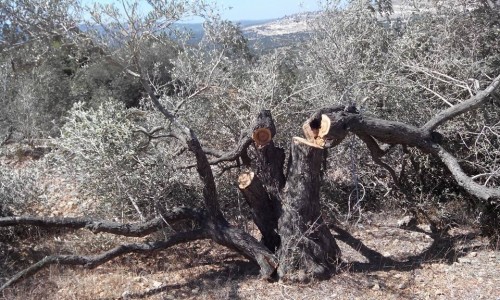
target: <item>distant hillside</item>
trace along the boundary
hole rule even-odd
[[[309,13],[305,13],[297,14],[290,16],[251,26],[247,26],[243,28],[244,32],[250,36],[276,36],[294,34],[300,34],[307,33],[309,29],[307,22],[308,21],[317,17],[318,13],[311,12]]]

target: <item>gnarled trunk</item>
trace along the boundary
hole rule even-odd
[[[279,232],[282,242],[278,254],[279,258],[278,274],[280,278],[293,280],[304,281],[311,277],[322,278],[330,274],[333,266],[337,263],[340,257],[340,250],[336,243],[334,238],[324,222],[320,210],[320,172],[324,149],[301,138],[294,138],[291,147],[291,154],[287,180],[283,193],[283,213],[279,221]]]

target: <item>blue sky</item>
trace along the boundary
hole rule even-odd
[[[301,12],[310,11],[315,11],[319,9],[319,5],[317,0],[213,0],[220,9],[220,12],[225,19],[233,21],[244,20],[258,20],[279,18],[285,16]],[[110,3],[119,3],[115,0],[82,0],[82,3],[86,5],[91,5],[95,2],[99,2],[103,4]]]
[[[303,1],[295,0],[218,0],[217,2],[221,7],[225,7],[226,9],[222,9],[221,13],[225,18],[233,21],[238,20],[248,20],[271,19],[306,11],[314,11],[319,9],[319,6],[316,0],[301,0]],[[232,7],[232,9],[227,10],[228,7]]]

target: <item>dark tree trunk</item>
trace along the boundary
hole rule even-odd
[[[241,139],[236,150],[229,153],[209,152],[218,158],[209,162],[207,155],[208,151],[202,147],[193,131],[179,122],[174,115],[163,107],[151,88],[143,72],[139,69],[142,82],[156,107],[172,124],[175,130],[169,134],[178,139],[196,158],[196,167],[203,185],[204,212],[182,209],[162,213],[161,217],[142,224],[120,224],[77,218],[70,219],[25,217],[14,217],[0,218],[0,227],[30,225],[46,227],[86,228],[96,232],[106,232],[127,236],[143,236],[160,229],[165,221],[176,221],[187,219],[195,222],[199,228],[189,231],[177,233],[161,241],[125,244],[95,256],[61,255],[49,256],[20,272],[0,287],[0,291],[23,278],[51,264],[80,265],[94,267],[120,255],[133,252],[157,251],[185,242],[209,238],[222,245],[234,249],[260,266],[262,277],[268,279],[275,274],[282,280],[306,281],[311,278],[324,278],[331,274],[340,258],[341,252],[334,238],[322,219],[320,208],[320,174],[324,149],[339,144],[350,131],[357,135],[365,142],[376,162],[388,169],[395,179],[394,171],[380,159],[387,153],[378,143],[400,144],[404,147],[415,147],[438,158],[444,163],[459,185],[478,198],[489,209],[500,204],[500,189],[481,185],[463,171],[457,159],[440,145],[440,135],[434,131],[447,121],[484,103],[500,85],[500,76],[496,77],[488,87],[471,98],[440,113],[420,128],[402,123],[382,120],[360,114],[355,107],[338,106],[319,110],[302,126],[307,139],[294,138],[291,146],[287,177],[283,173],[285,155],[283,150],[275,146],[272,139],[277,132],[269,111],[261,112],[253,126]],[[238,160],[242,156],[255,170],[240,187],[252,210],[255,221],[264,236],[264,245],[245,232],[230,225],[219,208],[216,186],[211,166],[220,162]],[[251,158],[245,154],[253,138],[256,162],[248,162]],[[497,217],[489,223],[498,224]],[[275,254],[268,250],[273,250],[280,245]]]
[[[279,221],[279,233],[281,237],[281,247],[278,253],[279,258],[278,276],[283,279],[303,281],[313,278],[323,278],[329,275],[340,258],[340,250],[336,243],[334,238],[322,219],[320,208],[320,172],[324,150],[320,147],[301,138],[294,138],[291,147],[291,161],[286,184],[284,190],[283,213]]]
[[[280,244],[280,238],[277,232],[278,224],[279,212],[269,193],[266,190],[261,181],[255,174],[254,172],[243,172],[239,178],[239,188],[251,209],[253,219],[262,234],[262,241],[267,248],[273,252],[275,252],[278,248]]]
[[[239,183],[239,187],[251,209],[253,219],[262,234],[262,241],[273,253],[277,250],[280,244],[280,238],[278,234],[278,220],[281,213],[281,205],[280,194],[285,184],[284,168],[285,154],[283,149],[276,147],[272,139],[276,133],[276,129],[270,111],[264,109],[258,115],[251,129],[254,143],[254,150],[253,155],[255,158],[251,165],[252,171],[247,171],[240,174]]]

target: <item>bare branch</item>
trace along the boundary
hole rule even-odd
[[[57,227],[77,229],[85,228],[95,233],[100,233],[102,232],[131,237],[142,237],[150,234],[164,228],[164,224],[163,219],[173,222],[185,219],[197,220],[201,220],[201,213],[192,209],[186,208],[177,208],[166,212],[161,218],[153,219],[147,222],[139,223],[128,223],[124,224],[120,223],[101,220],[94,220],[86,218],[57,218],[25,216],[15,217],[6,217],[0,218],[0,227],[4,227],[22,225],[28,225],[42,227]]]
[[[379,165],[387,170],[390,174],[395,184],[399,186],[399,181],[397,176],[396,173],[393,168],[381,160],[381,157],[385,155],[387,153],[381,149],[375,139],[369,135],[361,133],[358,133],[358,137],[365,143],[369,150],[371,154],[373,161]]]
[[[449,170],[456,181],[459,185],[466,189],[466,191],[484,201],[500,201],[500,188],[488,188],[473,181],[473,179],[463,172],[456,158],[445,150],[439,144],[440,135],[436,132],[426,131],[421,128],[399,122],[383,120],[361,115],[356,112],[338,111],[336,108],[333,113],[327,113],[327,117],[335,121],[331,123],[328,131],[324,137],[327,139],[338,139],[336,145],[345,137],[345,132],[350,131],[359,136],[367,145],[371,152],[375,162],[387,169],[391,174],[396,183],[398,182],[396,174],[392,168],[378,159],[385,153],[379,147],[374,138],[384,143],[415,147],[426,153],[439,157]],[[500,85],[500,75],[489,88],[481,92],[483,100],[487,96],[488,92],[492,92],[495,86]],[[470,109],[472,105],[476,106],[481,103],[479,100],[479,104],[471,103],[464,111]],[[452,114],[456,115],[460,112],[452,111],[448,116]],[[319,114],[317,112],[313,117]]]
[[[93,268],[113,259],[114,258],[130,253],[150,252],[171,247],[183,243],[207,238],[207,234],[201,229],[188,232],[184,232],[176,234],[163,241],[159,241],[142,243],[134,243],[121,245],[98,255],[92,256],[66,255],[61,255],[47,256],[41,260],[27,268],[19,272],[10,279],[2,286],[0,288],[1,291],[22,279],[36,273],[46,267],[54,264],[67,265],[80,265],[89,268]]]
[[[229,152],[223,152],[215,150],[208,148],[203,148],[203,151],[208,154],[218,157],[215,159],[207,161],[211,165],[215,165],[223,162],[234,161],[238,159],[247,148],[248,148],[253,141],[249,134],[242,134],[242,135],[235,149]],[[196,166],[196,164],[187,165],[181,166],[178,168],[183,169],[188,168],[192,168]]]
[[[12,136],[14,127],[13,126],[9,126],[8,131],[7,129],[7,133],[5,137],[1,143],[0,142],[0,146],[2,146],[8,143],[8,142]]]
[[[479,92],[474,96],[467,100],[447,109],[442,111],[425,124],[422,128],[424,131],[429,132],[435,130],[439,126],[453,118],[461,114],[476,108],[486,101],[489,96],[500,86],[500,75],[498,75],[487,88]]]
[[[467,190],[471,194],[483,200],[496,202],[500,201],[500,189],[496,188],[489,188],[482,185],[473,181],[473,179],[463,172],[456,158],[439,145],[435,145],[433,154],[439,157],[446,166],[456,180],[458,184]]]

